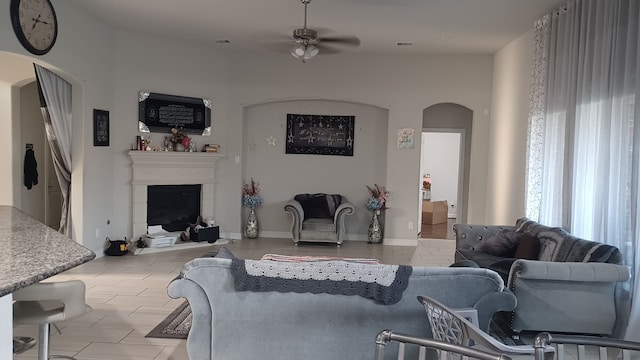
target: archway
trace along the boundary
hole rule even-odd
[[[302,99],[288,100],[284,99],[249,105],[243,107],[243,134],[242,177],[246,182],[252,178],[261,184],[263,192],[263,203],[258,211],[261,237],[291,238],[291,216],[284,211],[284,204],[295,195],[301,193],[319,193],[340,194],[357,207],[355,213],[348,217],[346,224],[347,240],[366,240],[371,214],[365,206],[368,195],[365,185],[385,184],[387,176],[386,160],[387,156],[387,141],[389,130],[387,109],[364,103],[325,99]],[[353,156],[305,154],[286,154],[285,147],[287,139],[286,126],[287,114],[308,114],[336,116],[343,115],[355,116]],[[242,216],[243,220],[248,215],[246,211]]]
[[[457,223],[466,223],[468,210],[470,164],[471,154],[472,125],[473,111],[465,106],[453,103],[440,103],[431,106],[423,110],[422,132],[429,132],[456,133],[460,134],[459,168],[458,173],[458,179],[450,179],[458,182],[457,191]]]
[[[10,169],[0,179],[0,183],[10,185],[5,187],[5,193],[0,193],[0,198],[3,204],[21,208],[23,203],[22,198],[22,171],[25,146],[21,138],[20,121],[20,115],[21,89],[35,82],[35,74],[33,64],[36,63],[53,71],[72,85],[73,106],[72,110],[73,120],[72,129],[73,157],[78,162],[74,164],[72,174],[72,190],[71,204],[72,214],[72,234],[68,235],[79,243],[83,243],[82,230],[83,214],[82,200],[83,196],[82,179],[82,166],[77,166],[81,158],[84,141],[82,134],[84,129],[83,116],[83,93],[82,84],[70,75],[56,67],[31,57],[4,51],[0,51],[0,61],[3,65],[0,74],[0,84],[3,89],[0,93],[0,102],[7,104],[8,117],[3,116],[6,120],[5,125],[11,129],[12,141],[4,145],[2,149],[7,156],[7,163]],[[40,177],[44,185],[47,174],[43,166]],[[39,101],[33,105],[39,108]]]

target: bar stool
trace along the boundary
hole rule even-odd
[[[91,311],[91,307],[86,304],[85,297],[86,288],[84,283],[78,279],[69,281],[40,283],[34,284],[13,293],[13,318],[14,324],[34,324],[39,326],[38,345],[38,360],[47,360],[52,357],[75,359],[72,357],[58,355],[54,356],[49,356],[50,325],[54,322],[68,320],[81,316]]]

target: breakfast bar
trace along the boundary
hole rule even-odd
[[[95,258],[95,253],[15,208],[10,206],[0,206],[0,359],[9,359],[12,355],[12,292],[58,274]]]

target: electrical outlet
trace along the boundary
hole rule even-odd
[[[414,225],[414,222],[410,222],[412,221],[408,222],[408,229],[413,229]]]
[[[96,238],[99,239],[100,237],[100,228],[96,228],[95,234],[96,232]]]

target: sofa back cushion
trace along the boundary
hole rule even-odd
[[[540,251],[538,256],[538,260],[546,261],[565,262],[601,262],[617,264],[623,264],[622,255],[617,247],[601,243],[586,240],[573,236],[562,228],[545,226],[527,218],[519,218],[516,223],[516,228],[518,232],[528,233],[536,236],[540,243]]]
[[[325,218],[332,219],[338,206],[342,203],[342,199],[341,195],[333,194],[315,193],[317,194],[299,194],[294,197],[294,200],[298,201],[303,208],[305,220],[309,218]]]

